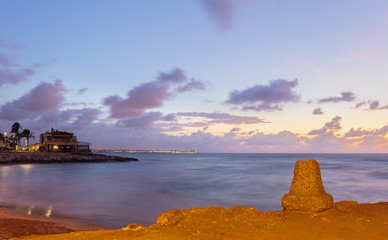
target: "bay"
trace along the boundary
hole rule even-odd
[[[117,228],[133,223],[149,225],[155,223],[157,217],[164,211],[171,209],[184,209],[197,207],[216,206],[230,207],[231,205],[250,206],[262,211],[270,211],[281,210],[281,200],[284,194],[288,192],[292,181],[294,164],[298,160],[313,158],[319,160],[325,190],[333,196],[335,201],[352,200],[362,203],[371,203],[388,200],[388,154],[219,154],[199,153],[195,154],[139,153],[105,153],[108,154],[138,158],[141,162],[119,163],[93,163],[14,165],[0,167],[0,205],[13,206],[26,213],[76,218],[90,223]]]

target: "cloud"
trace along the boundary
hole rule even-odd
[[[371,101],[369,104],[369,109],[372,110],[379,110],[388,109],[388,105],[382,106],[380,107],[379,101],[378,101],[374,100],[376,101]]]
[[[193,78],[190,81],[190,82],[183,86],[177,88],[177,91],[181,93],[198,89],[199,90],[205,90],[205,86],[204,83]]]
[[[374,136],[375,135],[385,136],[388,132],[388,124],[383,127],[379,129],[378,129],[374,132]]]
[[[88,89],[89,88],[81,88],[80,90],[79,88],[77,95],[81,95],[85,93]]]
[[[235,13],[235,7],[234,3],[230,0],[202,0],[202,4],[204,8],[212,19],[223,29],[227,29],[230,27],[234,17]]]
[[[101,111],[97,109],[87,108],[82,108],[84,109],[76,110],[75,113],[76,119],[74,120],[73,125],[80,127],[84,127],[88,126],[93,123],[93,121],[97,120],[99,116],[101,113]]]
[[[82,110],[74,110],[56,111],[62,122],[66,119],[65,123],[54,122],[53,125],[34,120],[26,120],[21,122],[23,126],[27,126],[37,134],[47,130],[52,127],[62,130],[73,132],[83,141],[88,141],[92,142],[92,148],[96,148],[100,147],[118,149],[128,148],[135,149],[165,149],[196,150],[200,152],[250,152],[255,153],[259,152],[268,153],[275,152],[279,153],[302,152],[306,153],[329,152],[333,153],[354,152],[387,152],[388,148],[388,140],[386,136],[388,132],[388,125],[375,129],[363,130],[359,128],[348,131],[351,132],[358,132],[358,137],[350,137],[350,133],[347,135],[333,134],[341,128],[340,124],[341,117],[336,117],[327,123],[320,129],[325,129],[324,134],[304,136],[300,134],[284,130],[277,133],[265,133],[256,131],[252,131],[247,134],[235,131],[230,131],[221,135],[215,135],[210,132],[198,131],[187,134],[181,133],[177,135],[166,134],[158,127],[160,122],[168,119],[175,121],[171,116],[156,112],[147,113],[144,116],[132,118],[132,121],[126,123],[129,127],[113,125],[108,123],[90,121],[93,117],[88,118],[83,127],[79,127],[75,123],[78,116],[82,115]],[[0,119],[0,126],[10,126],[11,122],[4,124]],[[176,127],[173,124],[169,127]],[[86,115],[89,110],[85,110]]]
[[[354,128],[352,128],[346,133],[345,133],[344,137],[349,137],[347,138],[356,137],[361,137],[367,135],[371,135],[373,131],[363,130],[360,128],[359,127],[356,131]]]
[[[237,132],[241,130],[240,128],[236,127],[233,128],[229,131],[232,132]]]
[[[119,120],[116,124],[116,126],[122,127],[139,128],[150,128],[153,126],[154,122],[162,120],[163,113],[159,112],[150,112],[148,113],[147,113],[142,116],[128,118]]]
[[[297,79],[290,81],[280,79],[271,81],[268,85],[256,85],[252,87],[246,89],[242,91],[235,90],[230,93],[229,98],[226,102],[230,104],[243,105],[243,110],[267,111],[280,110],[282,109],[282,104],[289,102],[295,102],[299,101],[299,97],[293,90],[298,84]]]
[[[313,110],[313,115],[320,115],[324,114],[324,113],[321,108],[318,108]]]
[[[245,146],[249,146],[250,148],[254,147],[271,146],[272,149],[276,149],[282,147],[294,147],[299,145],[304,139],[303,137],[298,136],[298,134],[293,133],[289,131],[282,131],[276,134],[274,134],[256,133],[250,137],[245,141]]]
[[[179,116],[196,117],[200,117],[210,119],[205,122],[212,124],[232,124],[236,125],[249,124],[268,123],[270,122],[265,121],[262,119],[256,117],[240,116],[233,115],[225,113],[215,113],[195,112],[187,112],[183,113],[178,113],[175,115]]]
[[[388,125],[385,125],[385,126],[379,129],[362,130],[361,128],[356,129],[352,128],[346,133],[345,133],[344,137],[352,138],[357,137],[372,136],[370,135],[379,136],[385,136],[388,132]]]
[[[342,117],[336,116],[329,122],[325,123],[324,127],[323,127],[320,129],[313,130],[308,133],[308,135],[317,135],[332,134],[342,128],[340,124],[342,119]]]
[[[151,109],[161,107],[165,101],[178,93],[184,92],[195,89],[194,85],[198,85],[197,81],[193,80],[187,84],[187,83],[180,89],[178,86],[178,91],[170,91],[174,85],[187,82],[187,78],[182,70],[177,68],[169,73],[161,73],[155,81],[144,83],[130,90],[126,99],[116,95],[108,97],[104,99],[104,104],[110,106],[111,117],[122,119],[120,118],[137,117],[143,115],[147,109]]]
[[[7,84],[17,84],[21,82],[26,81],[35,74],[36,68],[40,66],[38,64],[34,64],[28,67],[20,67],[17,61],[18,56],[18,52],[22,47],[5,41],[0,38],[0,86]]]
[[[358,109],[359,108],[362,106],[363,106],[369,103],[367,102],[369,101],[364,101],[360,102],[356,103],[356,104],[354,108]]]
[[[355,100],[356,98],[353,92],[341,92],[341,96],[337,97],[331,97],[325,98],[318,100],[318,103],[335,102],[333,103],[344,102],[350,102]]]
[[[49,111],[57,108],[63,102],[65,89],[61,80],[56,80],[54,84],[43,82],[26,94],[17,100],[12,101],[0,106],[0,118],[8,120],[19,120],[28,118],[32,119],[37,117],[43,112]]]
[[[369,105],[367,109],[364,110],[372,110],[370,111],[379,110],[383,110],[388,109],[388,105],[382,106],[381,107],[379,101],[375,100],[368,100],[370,101],[365,101],[359,102],[353,107],[357,109],[365,105]]]

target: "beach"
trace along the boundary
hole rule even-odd
[[[284,211],[262,212],[250,207],[239,207],[233,206],[227,209],[220,207],[211,207],[182,210],[170,210],[165,212],[157,219],[155,224],[148,227],[143,225],[131,224],[123,229],[109,230],[75,221],[55,220],[47,220],[32,218],[20,215],[8,215],[12,211],[1,209],[1,234],[3,238],[16,237],[10,239],[40,239],[44,240],[71,239],[181,239],[271,239],[279,240],[284,239],[324,239],[339,240],[370,239],[374,240],[387,239],[388,233],[388,203],[384,202],[373,204],[359,204],[353,201],[342,201],[335,204],[330,210],[317,213],[310,213],[294,211]],[[20,237],[24,234],[28,235],[49,234],[53,235]]]
[[[42,216],[33,216],[21,213],[11,208],[0,206],[0,239],[8,239],[14,237],[18,237],[32,235],[56,234],[61,233],[67,233],[75,231],[87,231],[103,229],[107,229],[107,227],[99,226],[85,223],[80,221],[68,219],[61,218],[49,218]]]

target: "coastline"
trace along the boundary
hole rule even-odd
[[[38,164],[45,163],[43,164],[52,163],[74,163],[103,162],[126,162],[139,161],[138,159],[107,155],[90,153],[90,154],[73,153],[63,152],[11,152],[0,152],[0,164]]]
[[[282,200],[283,211],[262,212],[251,207],[233,206],[227,209],[220,207],[192,208],[183,210],[173,209],[163,212],[156,220],[156,224],[146,226],[128,222],[128,226],[121,229],[79,229],[66,227],[60,223],[54,226],[48,222],[36,220],[28,223],[29,228],[23,227],[25,219],[15,220],[4,219],[0,218],[3,228],[9,230],[8,235],[19,229],[26,236],[17,239],[130,239],[226,239],[324,239],[340,240],[355,239],[385,239],[388,235],[388,202],[368,203],[360,204],[354,201],[342,201],[333,203],[332,199],[325,208],[321,208],[321,203],[327,194],[323,188],[318,161],[311,159],[304,161],[297,161],[295,165],[294,176],[289,193],[285,195]],[[294,205],[290,205],[286,197],[291,195],[297,198]],[[313,208],[304,209],[307,202],[309,207],[313,206]],[[30,235],[44,234],[37,236]]]
[[[66,239],[184,239],[276,239],[329,239],[333,240],[362,239],[385,239],[388,233],[388,202],[383,202],[371,204],[359,204],[353,201],[342,201],[335,204],[331,209],[323,212],[311,213],[296,211],[286,211],[262,212],[250,207],[241,207],[233,206],[227,209],[220,207],[197,208],[182,210],[173,209],[165,212],[157,218],[156,223],[148,227],[143,225],[131,224],[124,228],[113,230],[86,224],[77,221],[52,219],[48,220],[37,219],[19,215],[9,210],[0,208],[0,213],[6,211],[6,215],[0,214],[0,219],[3,223],[0,234],[4,234],[5,229],[13,229],[13,233],[25,225],[29,226],[25,232],[25,238],[18,235],[12,235],[13,239],[45,239],[49,240]],[[39,228],[40,232],[27,232]],[[26,236],[33,234],[43,234],[38,236]],[[21,221],[14,224],[14,220]],[[17,217],[11,219],[9,216]]]

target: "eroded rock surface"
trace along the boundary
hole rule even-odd
[[[305,161],[297,161],[295,165],[294,176],[289,193],[284,195],[282,201],[282,205],[285,210],[294,210],[308,212],[319,212],[327,210],[333,207],[333,197],[329,194],[325,192],[322,182],[320,168],[319,164],[316,160],[312,159],[308,159]]]

